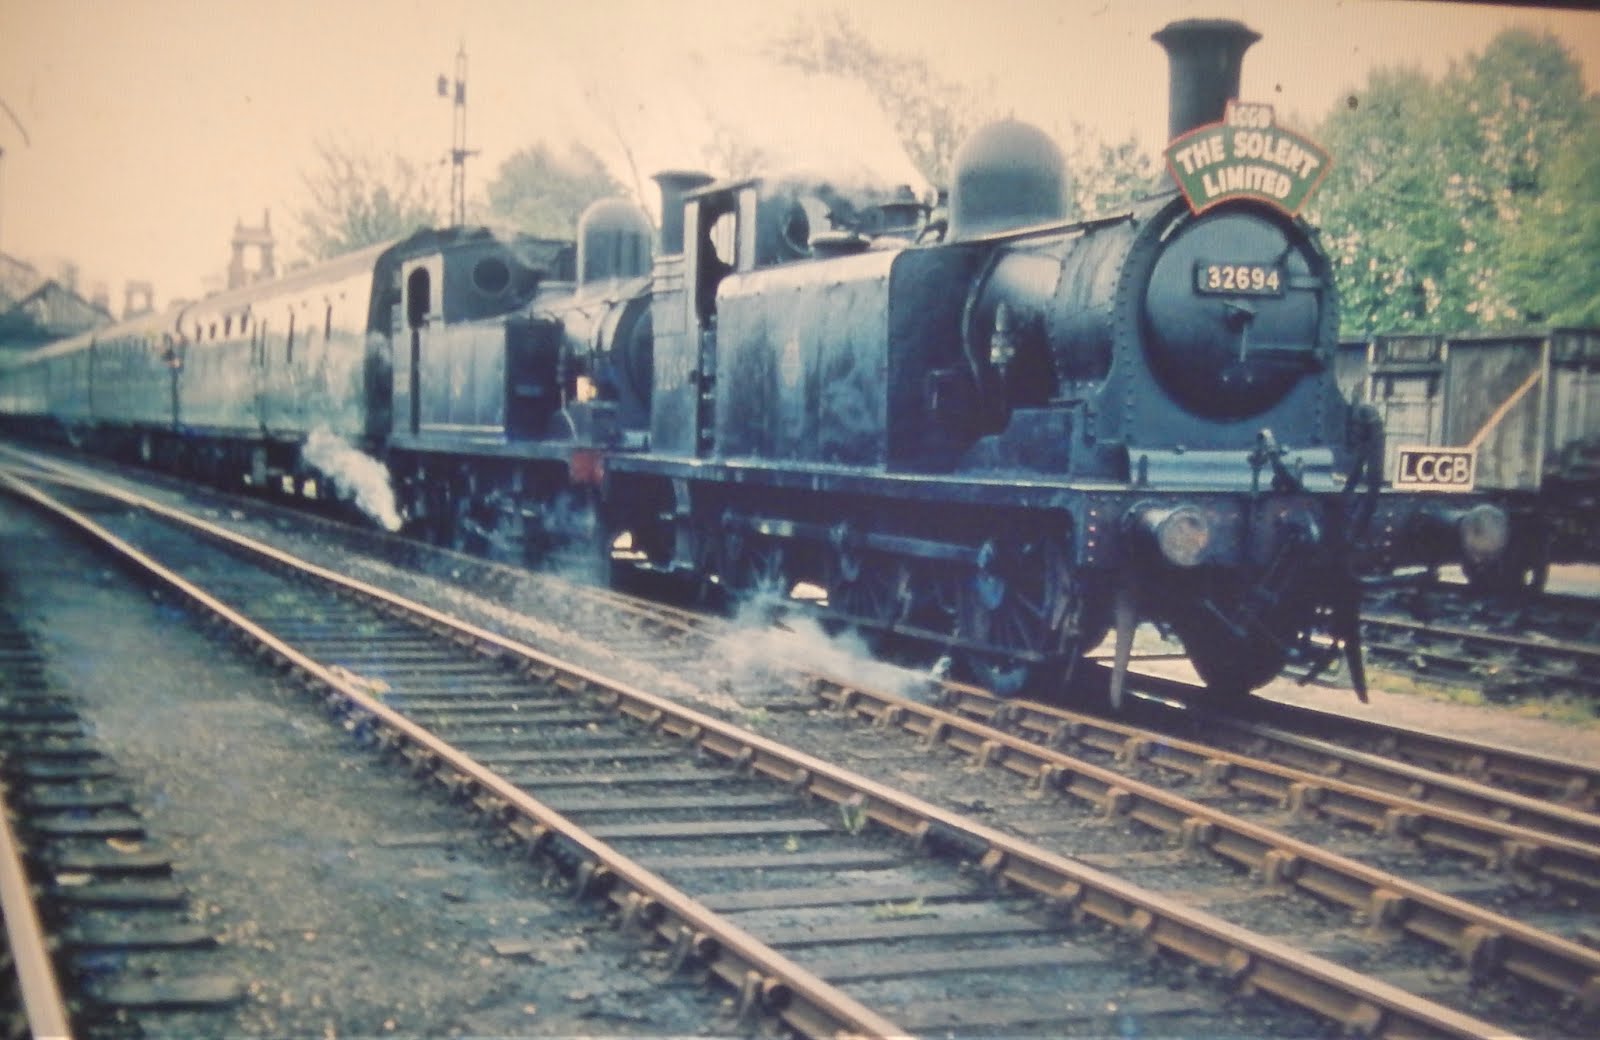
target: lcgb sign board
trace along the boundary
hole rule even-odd
[[[1392,486],[1397,490],[1426,490],[1446,492],[1471,492],[1475,485],[1476,451],[1471,448],[1414,446],[1397,448],[1397,465]]]
[[[1271,105],[1229,101],[1223,122],[1201,126],[1172,141],[1164,152],[1168,168],[1196,214],[1229,199],[1249,199],[1270,205],[1292,216],[1298,213],[1331,166],[1328,153],[1308,138],[1276,125]]]

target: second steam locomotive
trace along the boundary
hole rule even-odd
[[[49,421],[73,435],[200,475],[306,492],[317,471],[309,439],[325,428],[383,461],[397,491],[395,521],[433,539],[532,557],[550,546],[591,539],[616,578],[629,570],[679,575],[708,593],[813,590],[818,609],[841,623],[934,644],[1002,693],[1059,680],[1109,633],[1115,633],[1116,695],[1139,621],[1167,626],[1213,691],[1230,695],[1262,685],[1292,660],[1320,668],[1344,648],[1360,681],[1356,623],[1362,579],[1411,564],[1492,563],[1509,540],[1505,513],[1473,498],[1382,491],[1383,433],[1372,410],[1346,405],[1334,376],[1338,313],[1330,265],[1312,228],[1270,199],[1234,196],[1200,207],[1173,191],[1092,221],[1065,221],[1066,176],[1057,148],[1033,128],[1007,121],[979,131],[958,154],[945,225],[897,187],[850,187],[798,174],[722,183],[695,174],[665,173],[659,248],[642,213],[614,201],[586,212],[576,245],[464,231],[432,232],[278,283],[219,295],[153,322],[111,328],[46,348],[3,370],[0,403],[11,422]],[[1255,33],[1234,22],[1184,21],[1156,34],[1172,58],[1172,138],[1221,123]]]

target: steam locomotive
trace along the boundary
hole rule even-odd
[[[1363,581],[1411,564],[1492,563],[1509,540],[1505,513],[1472,497],[1382,491],[1383,429],[1370,409],[1347,406],[1334,377],[1338,310],[1328,261],[1312,227],[1259,197],[1275,180],[1235,178],[1244,191],[1203,206],[1176,190],[1091,221],[1065,221],[1066,176],[1057,148],[1039,131],[1011,120],[980,130],[959,152],[944,222],[898,186],[848,185],[800,173],[721,183],[696,173],[663,173],[660,239],[636,208],[608,201],[585,212],[576,245],[463,229],[424,233],[308,272],[44,348],[0,373],[0,414],[195,475],[316,497],[361,493],[352,481],[330,490],[329,436],[382,460],[398,497],[391,521],[427,538],[528,558],[577,539],[593,544],[613,581],[638,573],[678,576],[707,594],[810,591],[825,617],[868,631],[939,645],[975,677],[1006,693],[1064,679],[1085,653],[1116,632],[1113,700],[1120,694],[1136,624],[1156,620],[1181,639],[1197,671],[1220,697],[1254,689],[1295,660],[1315,671],[1344,651],[1362,691],[1356,619]],[[1253,32],[1233,21],[1178,22],[1155,35],[1171,56],[1172,138],[1182,140],[1224,121]]]

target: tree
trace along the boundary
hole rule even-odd
[[[1563,144],[1578,136],[1590,111],[1585,107],[1581,67],[1555,38],[1512,29],[1497,36],[1482,54],[1450,80],[1464,114],[1458,123],[1468,152],[1455,158],[1463,162],[1461,192],[1465,202],[1464,220],[1483,246],[1466,265],[1473,296],[1464,309],[1487,328],[1524,323],[1530,316],[1514,297],[1507,262],[1509,245],[1529,208],[1537,205],[1549,188],[1551,160],[1561,152]],[[1549,255],[1552,263],[1571,262],[1564,245]]]
[[[327,259],[370,245],[409,235],[420,227],[438,225],[440,216],[431,181],[416,164],[398,154],[382,159],[325,140],[316,145],[316,166],[301,177],[309,200],[296,214],[302,229],[300,248],[312,259]]]
[[[992,96],[992,89],[978,89],[942,78],[922,58],[888,52],[862,33],[843,12],[835,11],[800,23],[772,43],[768,53],[780,63],[809,73],[834,75],[862,83],[886,111],[907,154],[931,184],[949,186],[955,153],[971,132],[1000,115],[984,98]],[[1152,158],[1140,148],[1132,135],[1117,144],[1109,143],[1075,120],[1069,124],[1042,128],[1061,144],[1070,180],[1069,216],[1105,213],[1158,189],[1162,173]]]
[[[565,154],[558,155],[550,146],[542,142],[514,154],[502,163],[494,179],[487,188],[490,210],[495,216],[532,234],[548,237],[569,239],[575,236],[578,215],[591,203],[602,198],[626,195],[628,190],[612,176],[601,159],[590,149],[579,143],[571,144]]]
[[[1064,154],[1071,181],[1072,203],[1071,215],[1077,217],[1094,216],[1118,211],[1137,199],[1153,194],[1163,188],[1163,170],[1149,154],[1143,150],[1132,135],[1117,144],[1107,143],[1075,120],[1065,133],[1056,131],[1056,138],[1067,142]]]
[[[1580,67],[1555,38],[1509,29],[1435,85],[1415,69],[1374,72],[1357,103],[1331,113],[1316,134],[1333,154],[1334,164],[1309,216],[1321,226],[1335,265],[1346,335],[1391,331],[1440,331],[1518,326],[1556,312],[1548,300],[1530,298],[1529,272],[1544,264],[1569,264],[1571,245],[1539,228],[1535,215],[1548,211],[1555,160],[1595,122],[1593,106],[1585,104]],[[1595,279],[1589,270],[1573,277]]]
[[[933,185],[949,184],[950,162],[962,141],[977,126],[995,117],[972,90],[936,75],[924,59],[885,51],[860,31],[842,11],[834,10],[809,21],[799,20],[792,29],[772,41],[767,51],[776,62],[808,73],[833,75],[861,82],[883,107],[914,165]]]
[[[1590,100],[1590,116],[1581,131],[1567,138],[1549,163],[1544,191],[1526,206],[1506,237],[1504,257],[1507,293],[1531,322],[1564,325],[1600,325],[1600,281],[1595,268],[1600,254],[1600,111],[1595,111],[1598,102]]]
[[[1466,244],[1463,228],[1440,203],[1447,193],[1450,159],[1444,153],[1445,106],[1433,84],[1417,70],[1380,70],[1371,76],[1358,105],[1334,112],[1315,135],[1333,155],[1333,164],[1308,216],[1320,227],[1334,266],[1346,335],[1422,328],[1435,319],[1446,290],[1458,291],[1452,266]]]

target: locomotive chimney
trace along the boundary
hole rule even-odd
[[[684,196],[689,192],[710,183],[714,179],[705,173],[689,171],[664,171],[653,176],[661,191],[660,256],[682,254],[684,250]]]
[[[1169,54],[1170,70],[1168,139],[1172,140],[1200,126],[1221,121],[1224,117],[1226,102],[1238,96],[1244,52],[1262,36],[1241,23],[1230,20],[1192,19],[1171,23],[1152,36]]]

